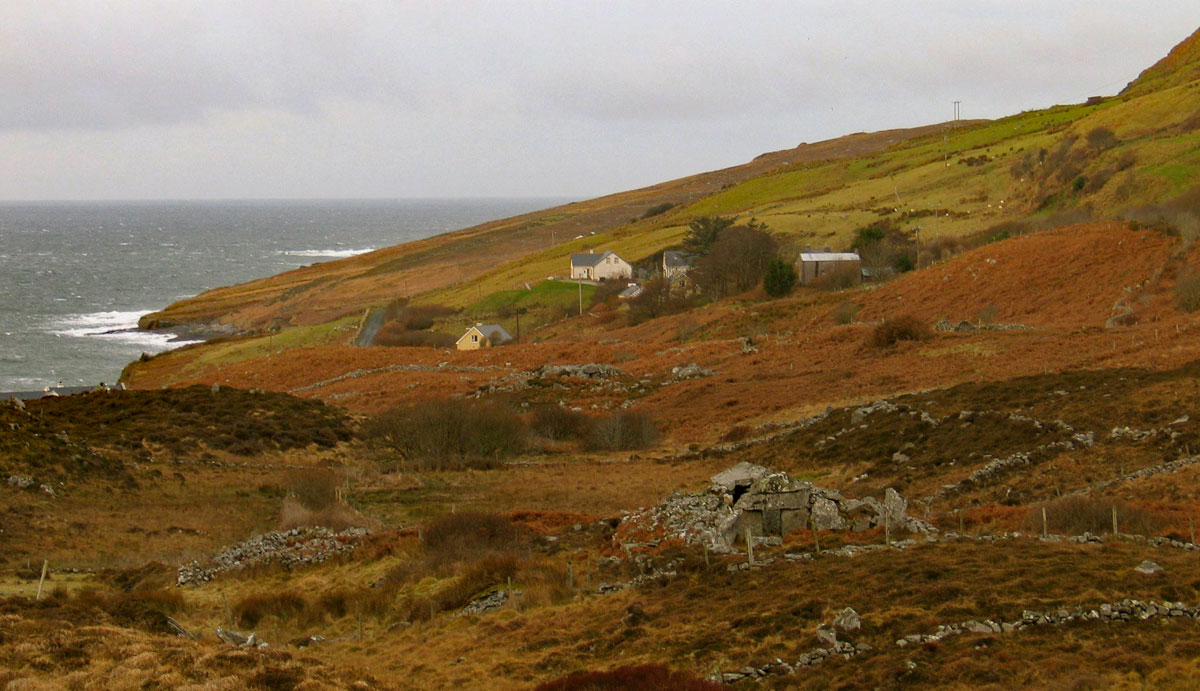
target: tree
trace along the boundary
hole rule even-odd
[[[768,264],[763,280],[764,288],[768,295],[772,297],[781,297],[791,292],[798,279],[796,269],[792,263],[776,258]]]
[[[752,288],[761,280],[769,264],[777,255],[777,245],[771,235],[763,230],[744,226],[733,226],[722,231],[708,253],[698,261],[693,271],[695,283],[705,293],[715,298],[720,298],[735,292],[743,292]]]
[[[706,216],[694,219],[688,224],[688,230],[684,238],[684,246],[687,251],[702,255],[708,253],[722,231],[734,225],[735,217]]]

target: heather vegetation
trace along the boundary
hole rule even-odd
[[[483,469],[495,467],[502,461],[523,451],[527,442],[528,428],[521,418],[501,404],[490,402],[474,402],[446,399],[425,401],[412,406],[385,411],[363,424],[362,435],[368,443],[384,452],[388,461],[401,468],[424,469],[477,468]]]

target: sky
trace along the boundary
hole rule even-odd
[[[951,120],[956,99],[963,118],[991,118],[1117,92],[1200,26],[1200,2],[1173,0],[911,0],[673,1],[262,0],[1,0],[0,5],[0,200],[487,197],[591,197],[746,162],[758,154],[853,133]]]

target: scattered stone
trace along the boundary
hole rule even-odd
[[[10,475],[7,481],[9,485],[21,489],[26,489],[34,485],[35,481],[33,477],[26,476]]]
[[[713,370],[704,368],[695,363],[691,363],[684,366],[677,366],[671,369],[672,378],[676,380],[681,380],[705,377],[715,374]]]
[[[850,607],[846,607],[835,617],[833,623],[836,628],[845,631],[851,631],[859,629],[861,625],[861,619],[856,611]]]
[[[1151,575],[1159,573],[1164,570],[1161,566],[1154,562],[1149,560],[1143,560],[1134,570],[1140,573]]]
[[[822,624],[817,627],[816,632],[817,639],[822,643],[832,645],[838,642],[836,631],[833,627]]]
[[[252,648],[265,648],[269,645],[257,637],[256,633],[245,634],[218,626],[216,629],[216,634],[219,639],[228,644],[239,647]]]
[[[497,590],[475,599],[462,608],[455,616],[460,616],[470,614],[480,614],[500,608],[513,596],[519,596],[522,591],[513,591],[510,593],[504,590]]]

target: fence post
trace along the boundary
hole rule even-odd
[[[572,562],[568,562],[567,567],[568,583],[570,591],[574,594],[575,590],[574,571]]]
[[[885,544],[890,546],[891,542],[890,535],[890,515],[886,512],[884,514],[885,540]]]
[[[955,511],[958,521],[959,532],[960,536],[964,534],[964,520],[960,509],[956,509]]]
[[[47,573],[48,564],[48,560],[44,560],[40,578],[37,592],[35,600],[40,600],[43,590],[44,583]]]
[[[1195,536],[1194,519],[1189,517],[1190,542],[1195,545]]]
[[[746,546],[748,558],[748,562],[751,566],[754,565],[753,546],[751,533],[748,527],[744,531],[744,537],[746,542]]]
[[[707,543],[704,543],[703,547],[704,561],[706,569],[710,568],[710,564],[709,551]]]
[[[1043,526],[1042,535],[1043,539],[1048,538],[1048,524],[1046,508],[1043,506],[1041,509],[1042,520]]]
[[[1112,512],[1113,534],[1114,538],[1119,537],[1118,524],[1117,509],[1115,505],[1112,508]]]
[[[810,526],[813,532],[814,546],[815,553],[819,555],[820,554],[819,537],[817,528],[814,520],[810,517]]]

